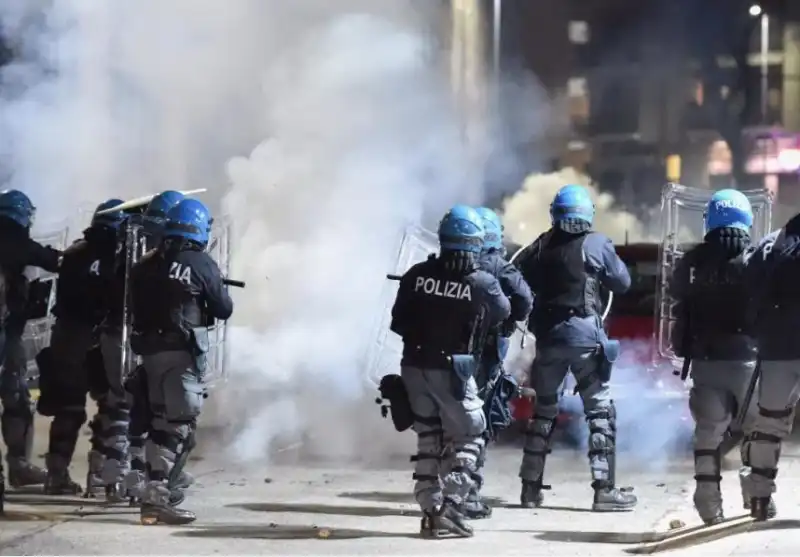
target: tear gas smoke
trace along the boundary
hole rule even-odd
[[[392,270],[402,224],[426,218],[423,211],[436,218],[452,201],[479,202],[483,200],[483,179],[470,163],[473,153],[465,150],[441,62],[431,50],[430,39],[415,29],[366,16],[347,16],[329,20],[294,43],[272,67],[266,79],[271,136],[247,158],[232,160],[228,169],[235,188],[226,200],[230,213],[246,216],[238,250],[253,257],[236,274],[270,277],[261,299],[252,299],[247,314],[238,317],[259,328],[259,354],[246,361],[237,337],[235,368],[241,385],[264,400],[280,402],[294,420],[279,419],[275,404],[265,405],[246,420],[244,435],[234,445],[243,457],[262,456],[278,435],[307,433],[305,451],[354,460],[384,459],[388,443],[407,455],[415,441],[411,435],[395,436],[388,422],[380,420],[370,394],[364,398],[364,355],[372,339],[376,313],[387,311],[391,299],[381,299],[387,270]]]
[[[594,229],[606,235],[615,243],[634,242],[659,242],[658,218],[649,219],[645,222],[630,212],[617,208],[615,199],[611,194],[599,191],[589,177],[571,168],[567,168],[551,173],[529,175],[525,180],[521,189],[507,199],[503,204],[503,217],[506,235],[514,243],[525,245],[533,241],[542,233],[550,228],[551,222],[549,211],[551,202],[559,189],[567,184],[576,184],[584,186],[588,189],[594,201],[596,210]],[[653,217],[657,216],[654,208]]]
[[[237,306],[231,338],[230,383],[212,395],[213,411],[206,414],[224,424],[239,458],[265,458],[278,440],[305,437],[313,450],[352,459],[385,453],[387,444],[411,444],[411,436],[395,435],[388,422],[380,419],[363,382],[362,357],[370,340],[387,270],[391,269],[401,229],[406,222],[437,218],[451,202],[481,203],[485,181],[464,141],[461,115],[454,111],[441,44],[434,39],[443,23],[438,3],[423,1],[240,0],[231,3],[206,0],[117,0],[113,2],[10,0],[0,4],[1,28],[18,55],[14,63],[2,69],[4,91],[0,108],[0,153],[11,171],[7,186],[30,192],[44,226],[75,219],[73,206],[93,206],[109,197],[129,197],[167,189],[210,188],[205,200],[231,217],[234,226],[232,274],[248,282],[248,290],[235,293]],[[539,126],[518,115],[530,130],[543,130],[541,93],[534,92],[537,103],[527,103]],[[489,152],[501,145],[485,133],[478,143]],[[483,130],[498,129],[488,121]],[[512,135],[523,143],[531,137]]]
[[[646,341],[623,339],[621,356],[615,365],[611,381],[611,394],[617,410],[617,446],[626,466],[634,465],[647,468],[654,472],[661,472],[687,454],[691,447],[693,424],[688,406],[688,386],[673,374],[670,363],[653,364],[652,343]],[[585,449],[588,445],[588,433],[584,420],[578,420],[570,423],[566,433],[567,437]],[[582,405],[579,396],[565,396],[562,400],[562,407],[572,414],[582,416]],[[571,395],[575,381],[568,381],[566,394]]]

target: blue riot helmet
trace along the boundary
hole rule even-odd
[[[164,233],[164,238],[182,238],[203,246],[207,245],[213,221],[208,208],[201,202],[195,199],[188,198],[181,201],[167,212]]]
[[[145,233],[151,237],[153,241],[157,242],[163,231],[168,211],[185,198],[184,194],[173,190],[167,190],[155,196],[151,201],[144,212],[142,222]]]
[[[561,188],[555,196],[550,208],[550,212],[553,225],[570,220],[577,220],[592,225],[595,211],[594,205],[588,192],[584,187],[577,185],[566,185]]]
[[[120,206],[125,202],[115,198],[104,202],[98,205],[93,216],[91,223],[91,228],[107,228],[117,230],[125,220],[127,216],[122,210],[113,211],[102,214],[97,214],[102,211]]]
[[[728,227],[749,231],[753,224],[753,215],[751,203],[745,195],[739,191],[732,189],[723,189],[714,193],[704,214],[704,225],[706,233],[719,228]]]
[[[503,249],[503,226],[498,215],[491,209],[484,207],[480,207],[475,209],[482,219],[485,233],[483,246],[485,250],[494,249]]]
[[[476,210],[466,205],[454,205],[443,217],[439,225],[438,233],[440,245],[443,250],[463,251],[477,254],[482,251],[485,234],[483,220]]]
[[[154,221],[163,224],[169,210],[175,206],[185,198],[184,194],[173,190],[167,190],[155,196],[150,202],[144,214],[145,221]]]
[[[15,190],[7,190],[0,193],[0,216],[8,219],[27,229],[31,227],[33,223],[36,210],[29,197],[21,191]]]

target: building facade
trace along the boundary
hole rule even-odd
[[[528,2],[508,2],[518,10],[517,18],[529,27],[528,37],[517,46],[528,64],[555,98],[563,98],[569,118],[569,132],[561,149],[560,164],[578,167],[590,173],[605,188],[632,196],[637,203],[650,204],[658,195],[658,184],[667,179],[667,157],[678,155],[681,176],[670,176],[696,185],[721,186],[735,183],[732,160],[737,152],[744,168],[736,185],[741,188],[769,186],[793,204],[800,162],[800,1],[768,0],[757,6],[743,0],[681,0],[640,2],[636,0],[532,0]],[[736,61],[746,60],[747,69],[739,72]],[[725,137],[735,145],[729,150]],[[721,112],[734,114],[723,119]]]

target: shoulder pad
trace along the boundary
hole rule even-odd
[[[64,254],[71,254],[83,249],[88,246],[88,242],[84,239],[78,239],[71,244],[64,252]]]

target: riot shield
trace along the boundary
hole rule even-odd
[[[400,338],[390,333],[391,309],[395,299],[398,287],[397,281],[387,280],[382,292],[378,306],[381,312],[374,329],[374,335],[368,346],[365,361],[367,382],[377,388],[382,377],[390,373],[398,373],[402,351],[402,342]],[[419,226],[411,225],[403,232],[392,273],[398,275],[404,274],[412,265],[425,260],[428,256],[438,250],[438,238],[435,234]]]
[[[216,320],[213,325],[209,327],[209,334],[210,346],[208,356],[208,367],[205,378],[205,382],[208,386],[212,386],[226,379],[228,366],[226,349],[227,341],[227,322]],[[229,276],[230,260],[230,221],[226,218],[221,219],[215,219],[212,229],[207,251],[210,256],[216,261],[224,277]]]
[[[38,378],[38,370],[35,359],[36,355],[44,348],[49,345],[52,327],[54,320],[51,311],[55,304],[56,286],[58,275],[39,269],[27,268],[26,275],[31,282],[28,295],[28,320],[23,337],[23,342],[27,359],[27,380],[35,385]],[[63,251],[66,247],[69,230],[66,226],[61,230],[39,235],[33,238],[42,245],[49,245],[55,249]]]
[[[124,252],[124,281],[121,338],[121,368],[124,382],[134,370],[139,362],[139,357],[134,354],[130,345],[130,339],[132,331],[133,319],[131,311],[132,304],[130,278],[133,267],[147,251],[147,244],[142,222],[136,216],[132,216],[124,222],[122,233],[124,240],[123,246]]]
[[[682,369],[682,360],[675,355],[671,347],[673,330],[676,318],[674,314],[675,302],[669,295],[668,284],[676,265],[686,251],[701,241],[704,235],[704,213],[714,191],[707,189],[690,187],[678,184],[669,183],[663,188],[661,200],[661,232],[659,250],[657,285],[656,339],[658,355],[670,361],[675,369]],[[773,196],[768,190],[759,189],[742,191],[751,202],[754,216],[752,234],[755,242],[770,232],[772,223],[772,212]]]
[[[520,350],[524,349],[528,342],[535,342],[535,338],[532,333],[528,329],[528,320],[527,320],[521,324],[518,324],[512,337],[511,342],[511,347],[519,347]],[[514,263],[517,258],[527,246],[522,245],[509,257],[509,262]]]

